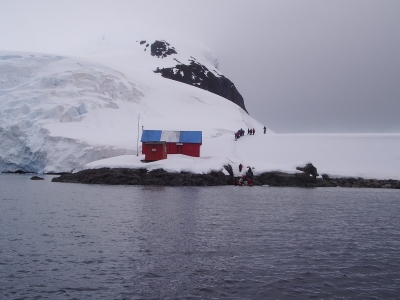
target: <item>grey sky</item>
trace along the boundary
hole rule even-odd
[[[3,13],[0,19],[0,49],[57,52],[92,39],[97,35],[132,31],[164,38],[190,35],[216,51],[220,62],[220,70],[233,81],[243,96],[249,113],[261,122],[278,132],[400,132],[400,1],[338,0],[289,1],[247,0],[206,0],[198,1],[184,0],[156,1],[80,0],[36,1],[0,0],[0,8]]]

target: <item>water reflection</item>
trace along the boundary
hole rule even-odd
[[[400,193],[395,190],[321,189],[217,187],[189,187],[185,188],[157,187],[105,186],[52,183],[47,176],[44,181],[29,181],[30,176],[0,175],[0,299],[49,297],[59,299],[84,298],[105,299],[202,298],[254,299],[277,298],[376,298],[395,299],[399,292],[400,238]]]

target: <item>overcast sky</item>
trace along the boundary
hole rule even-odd
[[[168,40],[168,37],[191,37],[215,50],[218,56],[220,70],[233,81],[245,100],[246,107],[251,115],[278,133],[299,132],[400,132],[400,0],[328,0],[299,1],[239,0],[156,0],[136,1],[66,0],[32,1],[0,0],[0,50],[23,50],[55,53],[93,39],[99,35],[134,31]]]

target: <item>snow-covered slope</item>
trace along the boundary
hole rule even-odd
[[[11,171],[20,170],[36,172],[57,172],[81,169],[84,164],[96,160],[123,154],[137,154],[138,125],[147,129],[190,130],[202,130],[204,140],[227,134],[233,138],[233,132],[242,127],[260,127],[261,125],[235,104],[215,94],[181,83],[166,79],[153,72],[156,66],[173,66],[174,60],[170,58],[158,58],[145,51],[140,43],[122,52],[115,52],[100,46],[98,51],[82,58],[75,58],[34,53],[0,52],[0,171]],[[215,62],[214,55],[202,55],[203,62],[211,68]],[[175,57],[183,61],[191,58],[182,54]]]
[[[272,170],[295,172],[295,167],[311,162],[317,167],[319,172],[337,176],[355,176],[400,179],[400,153],[400,134],[276,134],[268,127],[266,135],[262,133],[263,124],[249,116],[242,108],[228,100],[200,88],[161,77],[159,73],[153,72],[158,68],[173,68],[177,63],[188,64],[194,59],[218,77],[223,75],[218,71],[218,61],[212,51],[203,47],[185,47],[171,42],[177,53],[158,57],[150,54],[151,41],[143,39],[129,40],[123,43],[102,38],[83,50],[76,52],[74,56],[49,55],[40,53],[0,52],[0,171],[62,172],[87,168],[110,167],[144,167],[150,169],[161,167],[171,171],[205,172],[221,169],[224,164],[231,163],[236,171],[238,164],[255,167],[255,173]],[[146,129],[179,130],[200,130],[204,133],[200,159],[178,155],[169,155],[167,160],[143,164],[139,140],[142,126]],[[256,128],[255,136],[246,135],[235,142],[233,133],[239,129]]]
[[[224,164],[232,164],[236,176],[240,175],[238,168],[239,164],[254,167],[253,173],[257,174],[268,171],[280,171],[292,173],[297,172],[296,167],[302,166],[311,161],[317,168],[320,174],[328,174],[332,177],[357,177],[381,179],[395,179],[400,180],[400,155],[398,150],[400,146],[400,134],[269,134],[263,135],[261,131],[253,136],[247,135],[234,142],[230,135],[224,134],[216,138],[206,139],[202,148],[202,153],[215,154],[198,158],[191,158],[181,155],[169,155],[167,160],[163,160],[146,164],[145,167],[150,170],[160,168],[170,171],[189,171],[197,173],[207,173],[212,170],[221,170]],[[142,156],[125,155],[88,163],[85,168],[119,167],[136,168],[143,167]]]

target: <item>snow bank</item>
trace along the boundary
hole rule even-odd
[[[145,168],[149,170],[161,168],[171,172],[187,171],[194,173],[207,173],[212,170],[218,171],[223,169],[224,165],[229,164],[233,166],[235,175],[239,175],[238,167],[240,163],[245,167],[252,166],[255,174],[270,171],[279,171],[293,173],[297,172],[296,167],[303,166],[309,162],[313,163],[317,168],[320,174],[326,173],[333,177],[357,177],[381,179],[393,179],[400,180],[400,154],[395,150],[400,148],[400,134],[269,134],[257,134],[253,136],[247,135],[234,142],[233,136],[222,135],[205,139],[201,158],[193,158],[181,155],[169,155],[166,160],[148,163],[142,163],[144,156],[136,156],[126,155],[98,161],[87,164],[84,168],[100,168],[104,167],[117,168]],[[243,172],[247,171],[244,167]]]

